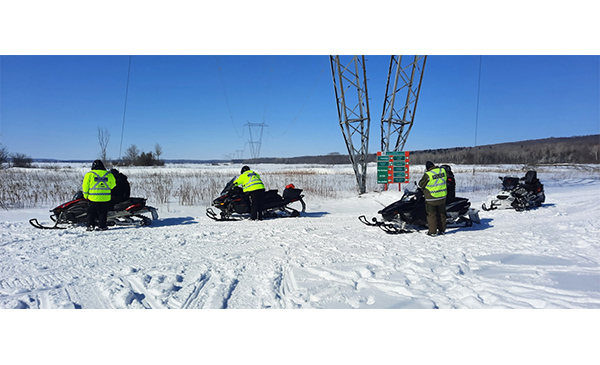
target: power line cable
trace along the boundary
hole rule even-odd
[[[0,145],[2,141],[2,131],[1,126],[2,122],[1,113],[0,116]],[[2,72],[1,74],[2,66],[1,68],[2,57],[0,57],[0,80],[2,80]],[[1,96],[1,87],[2,83],[0,81],[0,98]]]
[[[475,148],[477,145],[477,141],[478,121],[479,112],[480,94],[481,74],[482,56],[480,56],[479,68],[478,87],[477,101],[476,114],[475,134]]]
[[[235,125],[232,114],[230,108],[227,96],[225,89],[224,82],[222,74],[222,69],[220,65],[219,57],[216,57],[217,66],[219,71],[219,75],[226,104],[230,118],[231,122],[236,134],[239,138],[243,138],[243,132],[242,135],[239,134]]]
[[[475,173],[475,165],[477,164],[478,160],[477,140],[478,124],[479,111],[480,97],[481,72],[482,60],[482,56],[480,55],[479,65],[478,86],[477,100],[476,113],[475,134],[475,140],[474,144],[475,150],[474,157],[473,176]]]
[[[263,122],[265,121],[266,117],[266,113],[269,100],[271,80],[273,72],[273,68],[271,67],[270,69],[266,91],[265,102],[263,114]]]
[[[268,135],[275,139],[283,137],[290,129],[292,126],[296,121],[307,104],[315,90],[324,72],[324,69],[322,69],[317,79],[313,85],[311,90],[310,91],[308,96],[302,105],[300,109],[295,117],[290,123],[285,131],[278,137],[274,137],[270,134],[269,130],[267,131]]]
[[[120,145],[119,156],[119,160],[121,160],[122,143],[123,143],[124,128],[126,112],[128,94],[128,90],[130,78],[131,63],[132,57],[130,55],[129,62],[128,72],[126,90],[125,101],[123,117],[122,125],[122,129]]]

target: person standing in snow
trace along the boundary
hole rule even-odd
[[[241,170],[241,175],[232,183],[236,186],[240,186],[250,202],[251,220],[263,220],[263,212],[265,191],[265,187],[260,178],[259,174],[253,171],[247,166],[243,166]]]
[[[111,190],[116,186],[115,178],[111,173],[106,170],[101,160],[95,160],[92,165],[91,171],[88,172],[83,179],[82,190],[84,197],[90,201],[87,211],[87,230],[92,232],[96,223],[96,219],[98,219],[98,225],[97,230],[107,230],[107,215],[112,205],[111,200]]]
[[[447,177],[446,170],[440,167],[436,167],[431,161],[426,161],[426,171],[419,182],[419,186],[423,189],[426,205],[428,232],[428,236],[435,236],[436,234],[443,235],[446,229],[446,207],[447,185]]]

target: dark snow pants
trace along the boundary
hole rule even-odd
[[[426,202],[427,221],[429,234],[444,233],[446,229],[446,200],[444,199],[436,201],[432,202]]]
[[[265,193],[264,189],[257,190],[251,191],[247,193],[249,200],[250,204],[251,220],[263,220],[264,201]]]
[[[87,221],[88,227],[96,226],[96,219],[98,223],[98,228],[107,228],[107,215],[113,204],[109,201],[110,202],[90,202],[90,203],[87,209]]]

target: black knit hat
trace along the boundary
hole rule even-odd
[[[241,173],[245,173],[243,172],[247,171],[251,169],[247,166],[243,166],[241,170]]]
[[[430,161],[427,161],[425,165],[427,170],[432,169],[430,168],[434,167],[434,163]]]
[[[105,168],[103,162],[100,160],[95,160],[92,165],[92,170],[105,170]]]

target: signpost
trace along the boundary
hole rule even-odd
[[[385,190],[387,190],[387,184],[397,183],[399,184],[409,182],[409,151],[393,151],[391,152],[377,152],[377,184],[385,184]],[[399,188],[400,191],[400,184]]]

